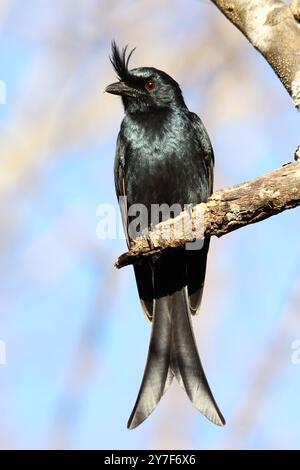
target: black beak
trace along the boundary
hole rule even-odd
[[[131,87],[124,83],[125,82],[119,81],[121,82],[117,82],[110,85],[106,88],[105,92],[110,94],[123,96],[136,97],[142,94],[142,92],[141,91]]]

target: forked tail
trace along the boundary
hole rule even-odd
[[[133,429],[140,425],[152,412],[171,383],[174,376],[183,387],[194,406],[212,422],[220,426],[224,425],[225,421],[215,401],[210,389],[200,360],[195,341],[191,321],[187,293],[188,289],[184,288],[169,295],[155,300],[153,320],[152,333],[146,366],[142,382],[136,403],[128,423],[128,428]]]

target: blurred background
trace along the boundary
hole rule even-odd
[[[147,354],[150,327],[141,312],[131,267],[118,271],[113,267],[117,256],[126,249],[124,240],[99,240],[96,233],[98,223],[97,207],[101,204],[116,204],[113,179],[115,143],[123,113],[120,99],[103,93],[104,87],[116,79],[108,58],[111,40],[137,47],[131,66],[153,66],[165,70],[180,83],[189,108],[201,116],[210,134],[216,153],[216,188],[226,187],[253,178],[292,160],[295,149],[300,142],[299,118],[288,95],[266,62],[208,0],[59,0],[0,0],[0,78],[6,85],[6,104],[0,105],[0,339],[6,347],[6,365],[0,365],[0,448],[6,449],[197,449],[300,448],[300,365],[293,355],[300,335],[300,279],[299,208],[212,241],[206,287],[201,314],[194,322],[200,353],[213,391],[227,421],[225,429],[216,428],[196,411],[175,382],[150,419],[135,431],[127,431],[126,424],[138,392]]]

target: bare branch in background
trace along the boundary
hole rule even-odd
[[[300,205],[300,166],[298,162],[288,164],[279,169],[243,184],[215,192],[206,204],[200,204],[194,207],[191,213],[187,211],[183,212],[177,217],[158,224],[154,229],[147,234],[147,238],[139,237],[133,241],[129,252],[121,256],[115,266],[121,268],[127,265],[136,263],[144,256],[151,256],[159,253],[169,248],[177,248],[203,238],[203,234],[220,237],[244,226],[261,221],[286,210]],[[186,230],[190,226],[193,230]]]
[[[300,1],[298,0],[292,0],[291,5],[291,10],[293,15],[296,20],[296,21],[300,22]]]
[[[222,12],[247,38],[251,43],[264,57],[269,63],[278,76],[293,99],[296,107],[300,110],[300,25],[299,21],[300,15],[300,11],[299,2],[294,0],[290,6],[280,0],[211,0]]]

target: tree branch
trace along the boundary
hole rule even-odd
[[[211,0],[221,11],[247,38],[250,42],[264,57],[269,63],[280,79],[290,95],[292,96],[296,108],[300,109],[300,9],[299,0],[293,0],[290,6],[280,0]]]
[[[183,212],[177,217],[161,223],[155,227],[153,231],[149,231],[147,238],[141,237],[134,240],[130,247],[130,251],[121,256],[116,264],[117,269],[128,265],[137,263],[143,258],[159,254],[167,249],[181,247],[188,243],[203,239],[204,235],[220,237],[241,227],[261,221],[286,210],[300,205],[300,161],[286,165],[281,168],[250,181],[231,188],[215,192],[206,204],[200,204],[194,207],[191,212]],[[192,230],[187,231],[182,228],[192,226]]]

